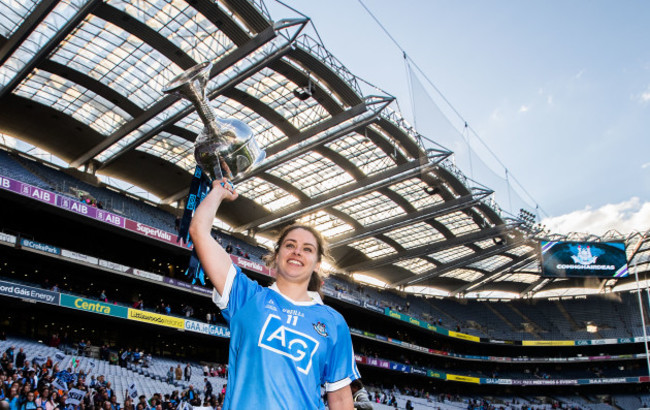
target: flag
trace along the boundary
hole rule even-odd
[[[137,389],[135,383],[131,383],[128,387],[128,396],[135,400],[136,398],[137,400],[138,394]]]
[[[66,404],[71,404],[76,406],[79,405],[85,394],[85,392],[81,390],[74,388],[68,392],[68,397],[66,400]]]
[[[66,383],[59,377],[58,377],[52,382],[52,386],[56,388],[58,390],[67,391],[68,389]]]
[[[34,357],[32,361],[34,365],[42,366],[45,362],[46,364],[47,358],[44,356],[40,355],[35,357]]]

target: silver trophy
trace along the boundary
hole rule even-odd
[[[204,62],[193,67],[176,77],[163,89],[164,93],[173,94],[191,101],[203,123],[204,127],[195,142],[194,156],[197,163],[212,180],[221,180],[224,176],[230,180],[236,176],[246,172],[265,158],[265,152],[260,149],[250,127],[238,119],[223,119],[217,118],[214,111],[205,95],[205,90],[212,64],[208,62]]]

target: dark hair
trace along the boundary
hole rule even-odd
[[[350,387],[355,389],[358,390],[362,389],[364,387],[362,381],[361,383],[361,379],[355,379],[350,383]]]
[[[302,229],[311,233],[317,241],[317,248],[318,262],[320,262],[324,259],[329,259],[329,255],[327,249],[327,243],[319,231],[310,226],[295,224],[286,227],[281,232],[276,242],[273,253],[266,255],[264,258],[268,266],[275,268],[275,260],[281,245],[284,240],[289,233],[297,229]],[[320,290],[323,283],[323,279],[319,272],[313,271],[308,286],[308,291],[314,291],[319,293],[322,298],[321,290]]]

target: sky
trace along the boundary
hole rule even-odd
[[[424,135],[457,153],[459,167],[470,177],[500,192],[499,204],[513,206],[515,196],[523,198],[553,233],[583,232],[601,235],[611,228],[625,233],[650,229],[650,33],[650,2],[585,0],[482,1],[478,0],[361,0],[285,0],[286,4],[310,17],[326,48],[355,75],[396,97],[402,114]],[[265,0],[274,20],[297,15],[276,0]],[[514,192],[500,186],[487,169],[505,181],[506,171]],[[476,155],[473,160],[461,159],[469,145]],[[394,40],[389,37],[365,9],[365,4]],[[409,77],[410,69],[418,78]]]

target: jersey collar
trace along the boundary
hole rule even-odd
[[[312,298],[312,301],[295,301],[283,294],[281,292],[277,286],[275,282],[268,288],[280,294],[284,298],[290,302],[295,305],[302,306],[307,306],[319,304],[322,305],[324,304],[320,296],[317,292],[308,291],[308,295]]]

